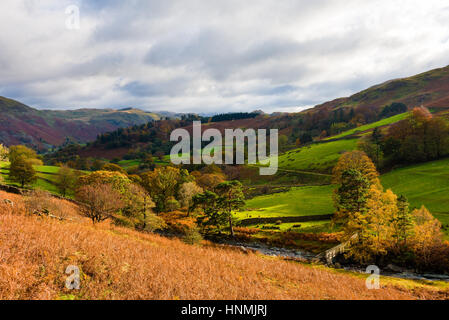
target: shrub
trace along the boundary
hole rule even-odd
[[[176,234],[185,235],[191,229],[197,227],[194,217],[186,217],[184,212],[178,211],[174,211],[167,213],[163,213],[158,217],[161,217],[164,221],[168,230]]]
[[[252,228],[239,227],[235,227],[234,230],[235,232],[243,234],[253,235],[258,233],[259,231],[258,229]]]
[[[180,204],[179,203],[174,197],[171,197],[167,200],[166,205],[166,210],[171,211],[175,211],[179,209],[180,208]]]
[[[201,244],[201,243],[203,239],[197,227],[192,228],[188,229],[183,238],[183,241],[188,244],[194,245],[197,244]]]
[[[79,217],[79,213],[77,207],[73,204],[67,201],[62,200],[55,198],[48,192],[41,190],[35,190],[30,192],[23,198],[26,211],[29,214],[39,213],[43,214],[47,213],[57,217],[65,219],[70,218],[75,218]]]
[[[167,225],[164,220],[164,219],[154,214],[149,214],[146,219],[145,227],[144,230],[149,232],[153,232],[159,230],[164,230],[167,226]]]
[[[116,226],[130,228],[135,228],[135,224],[132,220],[132,219],[122,216],[117,216],[112,218],[113,224]]]

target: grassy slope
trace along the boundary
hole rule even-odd
[[[372,129],[376,127],[380,127],[389,125],[405,119],[408,115],[408,113],[404,113],[388,118],[344,132],[339,135],[326,139],[341,139],[343,140],[325,142],[303,147],[285,153],[279,156],[279,169],[284,170],[311,171],[322,172],[330,172],[331,168],[335,165],[338,159],[343,152],[352,150],[356,148],[357,140],[356,138],[352,139],[342,139],[342,138],[348,137],[357,133],[361,133]]]
[[[380,290],[367,290],[365,283],[366,277],[333,271],[324,267],[308,266],[271,257],[263,257],[256,254],[244,254],[240,251],[212,246],[189,246],[178,240],[168,239],[112,226],[106,223],[94,226],[84,220],[68,222],[26,216],[19,212],[0,211],[0,224],[2,228],[0,235],[0,250],[3,254],[0,264],[0,299],[147,299],[152,300],[169,299],[224,299],[228,300],[243,299],[257,300],[263,299],[419,299],[443,297],[436,292],[439,288],[422,283],[406,281],[408,288],[399,281],[393,285],[386,277]],[[64,285],[67,276],[64,272],[68,265],[75,265],[81,270],[81,290],[67,290]],[[23,205],[18,196],[0,193],[0,197],[13,197],[16,211]],[[412,290],[417,287],[422,288],[417,293]]]
[[[449,159],[442,160],[416,165],[411,166],[395,170],[382,176],[382,184],[387,188],[391,188],[397,195],[404,194],[408,199],[412,206],[419,207],[424,204],[439,220],[446,224],[449,224]]]
[[[395,115],[395,116],[380,120],[380,121],[369,124],[352,129],[344,132],[340,134],[326,139],[327,140],[334,139],[338,139],[351,135],[364,132],[374,128],[379,127],[385,126],[398,122],[407,118],[409,114],[410,113],[402,113],[404,114]]]
[[[257,197],[247,201],[247,210],[238,214],[238,218],[278,217],[295,216],[318,215],[333,214],[332,199],[331,197],[333,186],[311,186],[309,187],[303,187],[293,188],[288,192],[269,195]]]
[[[315,144],[297,149],[291,151],[279,156],[279,168],[286,170],[315,171],[322,172],[329,172],[336,163],[342,152],[354,150],[355,149],[357,140],[355,138],[350,140],[341,140],[318,144]]]

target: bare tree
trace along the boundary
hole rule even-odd
[[[122,201],[120,193],[113,189],[111,185],[107,184],[95,184],[93,185],[86,185],[78,189],[76,196],[77,200],[83,203],[81,207],[81,211],[83,215],[91,219],[94,224],[104,221],[111,217],[126,205]]]

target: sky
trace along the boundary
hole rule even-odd
[[[0,94],[40,109],[109,108],[135,107],[150,111],[217,113],[263,110],[267,112],[286,111],[294,112],[337,98],[347,96],[388,80],[412,75],[449,64],[449,3],[445,0],[312,0],[159,0],[1,0],[0,8]]]

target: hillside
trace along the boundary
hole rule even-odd
[[[411,107],[422,105],[432,110],[443,110],[449,108],[449,65],[447,67],[436,69],[420,74],[406,78],[391,80],[364,90],[349,97],[337,99],[317,106],[310,111],[314,113],[318,112],[334,110],[341,108],[358,108],[362,111],[369,114],[374,112],[385,106],[394,102],[399,102]]]
[[[192,133],[192,121],[203,121],[202,130],[213,128],[218,129],[223,135],[225,129],[246,128],[261,129],[278,129],[280,135],[286,138],[281,146],[282,151],[294,148],[298,141],[302,144],[307,144],[315,140],[324,138],[333,139],[346,137],[379,126],[386,126],[405,118],[407,110],[422,105],[428,107],[432,112],[443,114],[449,107],[449,67],[445,67],[408,78],[389,81],[365,90],[347,98],[341,98],[319,105],[314,108],[297,113],[275,113],[270,115],[261,113],[250,113],[248,117],[240,118],[241,114],[226,114],[213,117],[203,117],[196,115],[183,115],[184,125],[177,120],[160,127],[162,131],[153,133],[158,136],[156,144],[161,142],[167,147],[169,133],[166,129],[182,126]],[[116,132],[109,136],[114,138],[114,143],[98,140],[88,148],[80,151],[80,155],[85,157],[100,156],[111,159],[124,156],[129,150],[136,149],[146,150],[154,152],[154,139],[147,140],[147,133],[140,128],[128,128],[126,136],[121,136],[122,132]],[[384,114],[385,109],[393,104],[401,104],[406,110]],[[310,168],[314,170],[328,170],[329,165],[336,159],[329,159],[329,163],[323,166],[319,164]],[[293,167],[289,159],[285,160],[281,165],[287,168]],[[297,169],[308,169],[308,165],[300,165]]]
[[[322,267],[305,265],[276,258],[267,258],[254,253],[245,254],[241,251],[212,245],[193,246],[151,234],[144,234],[104,223],[94,227],[86,221],[76,216],[76,206],[59,200],[59,207],[72,221],[60,221],[23,215],[23,205],[21,197],[0,192],[0,199],[7,198],[15,202],[14,212],[0,204],[0,222],[2,229],[0,236],[0,251],[2,255],[0,262],[0,299],[169,299],[199,299],[247,299],[251,300],[268,299],[355,299],[432,299],[444,298],[446,293],[426,284],[412,281],[402,281],[383,278],[381,290],[367,290],[365,283],[365,276],[338,272]],[[70,265],[78,267],[81,273],[81,290],[68,290],[63,286],[67,277],[65,270]]]
[[[382,183],[387,188],[391,188],[395,193],[405,195],[413,207],[419,207],[423,204],[444,224],[449,224],[449,200],[448,196],[449,188],[449,159],[440,160],[397,169],[382,176]]]
[[[59,146],[68,141],[84,143],[95,139],[98,134],[115,130],[122,127],[126,127],[143,124],[159,118],[158,114],[150,113],[135,109],[118,110],[106,109],[87,109],[62,111],[42,110],[34,109],[17,101],[0,97],[0,142],[9,145],[24,144],[40,150],[44,150],[55,146]]]

